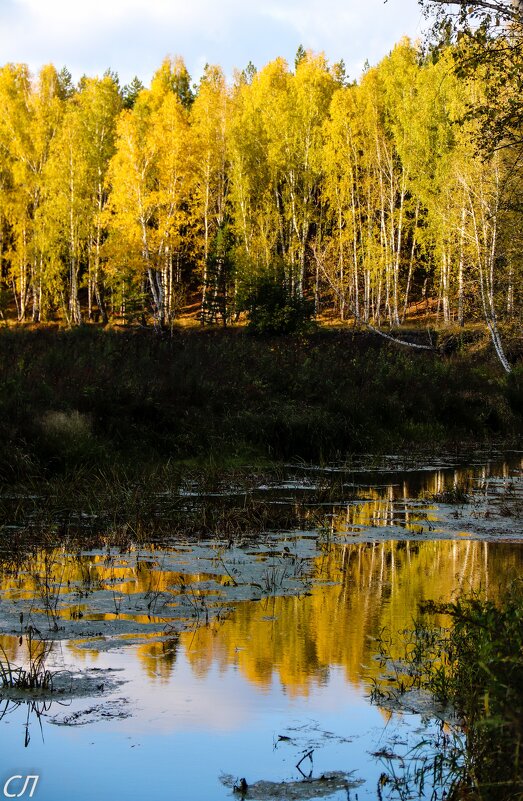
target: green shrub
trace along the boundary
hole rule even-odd
[[[295,333],[303,333],[311,330],[314,311],[314,306],[313,302],[290,291],[281,280],[268,275],[261,275],[249,288],[240,304],[240,310],[247,312],[249,323],[249,330],[258,334],[268,334],[279,335]]]

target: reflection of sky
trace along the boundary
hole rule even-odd
[[[291,698],[283,692],[277,680],[264,692],[248,682],[234,667],[220,672],[213,668],[203,679],[195,676],[184,654],[180,652],[170,683],[159,692],[146,678],[132,652],[102,654],[96,666],[124,667],[129,683],[118,689],[115,696],[131,698],[132,717],[122,720],[108,720],[78,727],[57,727],[44,722],[44,743],[34,720],[31,727],[32,737],[28,750],[23,748],[22,714],[11,715],[2,722],[2,776],[33,773],[41,775],[35,801],[68,801],[128,799],[144,801],[155,798],[198,801],[228,797],[230,792],[217,781],[221,772],[246,777],[250,783],[262,779],[274,781],[298,779],[295,766],[307,747],[316,747],[313,755],[315,776],[326,770],[356,770],[361,777],[369,758],[367,751],[378,748],[384,724],[380,710],[371,706],[346,683],[341,670],[333,670],[327,683],[308,698]],[[54,705],[49,714],[69,714],[98,702],[85,698],[64,709]],[[357,737],[350,743],[340,743],[333,739],[325,739],[316,728],[344,738]],[[374,789],[380,766],[372,764],[373,777],[369,791]],[[295,738],[295,743],[277,742],[280,733]],[[360,800],[366,798],[364,788],[358,791]]]
[[[221,733],[238,731],[256,719],[282,711],[287,715],[292,715],[306,705],[312,715],[327,714],[338,715],[340,703],[350,706],[352,717],[368,713],[367,701],[359,691],[346,681],[343,668],[332,668],[328,681],[306,699],[288,694],[276,677],[268,688],[254,685],[233,665],[224,670],[214,664],[204,677],[197,677],[181,648],[170,681],[156,684],[144,673],[143,666],[135,657],[132,649],[122,652],[100,653],[95,663],[97,668],[125,669],[122,673],[115,673],[115,677],[124,676],[129,683],[123,686],[119,694],[127,697],[132,694],[133,716],[112,724],[119,730],[135,734],[148,732],[167,733],[191,730],[200,732],[206,729]],[[75,701],[74,708],[81,707],[85,704]]]

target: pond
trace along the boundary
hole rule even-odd
[[[446,601],[471,590],[494,598],[523,568],[520,532],[522,485],[521,454],[486,462],[479,457],[464,466],[449,459],[426,467],[393,459],[351,466],[350,477],[340,484],[343,497],[320,499],[317,491],[339,468],[290,467],[285,475],[258,483],[253,492],[275,504],[290,505],[309,496],[316,527],[227,541],[130,542],[118,548],[40,547],[30,550],[21,562],[4,558],[0,579],[1,662],[13,669],[34,664],[41,652],[52,684],[31,690],[0,688],[2,765],[0,783],[5,795],[21,792],[25,776],[39,776],[32,798],[50,801],[172,798],[178,801],[236,798],[381,799],[414,797],[389,778],[413,770],[417,745],[424,740],[427,754],[441,748],[446,736],[434,708],[423,697],[400,711],[370,700],[384,669],[376,657],[385,631],[391,659],[399,657],[421,600]],[[435,786],[435,798],[442,798],[445,784]]]

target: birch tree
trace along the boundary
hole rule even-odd
[[[34,84],[26,65],[8,65],[0,71],[0,102],[2,110],[0,117],[0,149],[3,167],[1,173],[0,212],[2,216],[2,248],[7,268],[7,279],[14,295],[18,320],[25,321],[31,301],[33,320],[40,320],[45,281],[40,233],[38,229],[38,216],[44,191],[45,169],[52,143],[61,124],[62,104],[59,95],[60,86],[56,70],[51,66],[44,67]]]
[[[130,290],[135,297],[147,288],[155,326],[162,327],[169,324],[176,312],[175,267],[177,254],[182,244],[184,224],[187,218],[191,165],[188,155],[188,126],[187,113],[171,81],[167,80],[165,62],[159,74],[154,78],[151,89],[140,94],[133,108],[122,113],[117,126],[117,149],[110,166],[109,177],[111,187],[109,224],[111,236],[107,249],[111,264],[109,268],[113,282],[118,289],[123,310]],[[177,62],[172,69],[176,75]]]
[[[228,149],[227,145],[229,112],[229,99],[224,75],[220,68],[207,66],[190,113],[190,132],[189,145],[194,164],[191,200],[191,213],[196,227],[197,247],[202,278],[201,321],[206,322],[215,322],[218,311],[226,320],[226,289],[228,278],[223,271],[227,260],[216,256],[216,246],[220,250],[224,241],[223,233],[227,222],[227,204],[229,180]]]
[[[261,264],[267,270],[283,268],[286,287],[290,294],[303,295],[308,266],[311,260],[310,245],[320,206],[320,186],[323,167],[320,156],[323,143],[323,125],[336,84],[324,58],[309,54],[300,59],[294,76],[285,61],[277,59],[254,77],[251,84],[244,84],[237,89],[231,136],[233,188],[232,196],[237,218],[235,225],[247,262]]]

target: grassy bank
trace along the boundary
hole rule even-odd
[[[12,329],[0,333],[0,478],[8,482],[45,474],[50,475],[75,468],[118,464],[132,470],[145,465],[212,458],[222,462],[236,463],[297,458],[314,461],[343,459],[352,453],[471,442],[515,439],[522,429],[521,394],[518,372],[507,382],[486,344],[441,349],[447,354],[401,348],[372,335],[321,330],[306,337],[254,338],[243,331],[197,330],[175,332],[172,337],[160,338],[147,331],[116,332],[87,327],[71,331]]]

